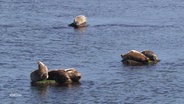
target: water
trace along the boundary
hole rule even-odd
[[[58,103],[67,104],[152,104],[184,104],[184,73],[184,59],[183,55],[184,51],[184,14],[184,1],[180,0],[130,0],[76,0],[26,0],[0,0],[0,58],[1,56],[0,65],[0,95],[1,103],[6,104],[23,104],[27,103],[42,104]],[[30,80],[29,76],[31,72],[37,68],[37,61],[42,60],[50,69],[65,68],[75,67],[82,74],[81,85],[76,85],[59,87],[55,86],[41,87],[35,87],[30,85]],[[134,67],[122,65],[120,55],[133,49],[140,51],[147,49],[154,51],[161,60],[157,65],[149,66],[142,66]],[[71,23],[75,15],[83,14],[87,16],[89,27],[78,30],[66,26]]]

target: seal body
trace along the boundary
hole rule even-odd
[[[34,71],[30,74],[31,81],[34,82],[38,81],[45,80],[48,78],[48,69],[46,65],[44,65],[40,60],[38,63],[38,69]]]
[[[147,57],[152,61],[158,62],[159,60],[156,54],[152,51],[148,50],[145,50],[141,52],[143,54]]]
[[[87,20],[86,16],[82,15],[79,15],[75,17],[73,21],[74,22],[68,25],[76,28],[84,27],[87,26]]]
[[[58,83],[61,84],[65,84],[75,82],[79,82],[79,81],[81,78],[81,73],[80,73],[76,70],[74,68],[71,68],[67,69],[63,69],[53,70],[48,72],[49,76],[48,80],[54,80]]]
[[[64,70],[55,70],[53,71],[49,71],[49,78],[47,79],[51,80],[55,80],[57,83],[62,84],[71,82],[69,77]]]

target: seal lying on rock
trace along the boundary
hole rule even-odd
[[[68,25],[76,28],[78,28],[87,26],[86,23],[87,25],[87,20],[85,16],[83,15],[79,15],[75,17],[73,21],[74,22]]]
[[[62,69],[57,70],[53,70],[48,72],[49,76],[48,80],[55,80],[57,83],[62,84],[70,83],[75,82],[79,82],[79,81],[81,78],[81,73],[80,73],[73,68],[69,68],[69,69],[62,70]]]
[[[146,50],[142,52],[139,52],[135,50],[132,50],[130,51],[126,54],[122,54],[121,56],[123,60],[122,61],[124,64],[129,65],[137,66],[138,65],[147,65],[151,63],[157,63],[159,61],[157,55],[152,52],[153,51]]]
[[[143,54],[147,57],[152,61],[157,61],[158,63],[159,60],[156,54],[152,51],[148,50],[145,50],[141,52]]]
[[[47,66],[45,66],[40,60],[38,63],[38,69],[34,71],[30,74],[31,81],[34,82],[38,81],[45,80],[48,78],[48,70]]]
[[[133,60],[138,62],[147,63],[149,60],[150,59],[143,54],[135,50],[132,50],[130,51],[126,54],[120,56],[124,59],[122,60]]]

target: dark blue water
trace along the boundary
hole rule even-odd
[[[6,104],[49,104],[53,103],[72,104],[148,104],[184,104],[184,26],[184,1],[180,0],[104,0],[19,0],[0,0],[0,59],[0,95],[1,103]],[[65,68],[73,67],[82,73],[81,85],[65,86],[57,86],[39,87],[31,86],[29,76],[31,72],[37,68],[37,61],[42,60],[50,69]],[[122,65],[120,55],[133,49],[140,51],[147,49],[154,51],[161,60],[157,65],[149,66],[142,66],[134,67]],[[74,17],[81,14],[87,15],[89,27],[77,30],[67,26],[72,21]]]

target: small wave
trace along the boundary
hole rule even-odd
[[[14,25],[6,24],[0,24],[0,27],[3,28],[7,28],[16,27]]]
[[[11,97],[21,97],[23,95],[19,93],[12,93],[8,95]]]
[[[66,26],[55,26],[51,28],[55,29],[65,29],[69,27]]]
[[[101,24],[99,25],[95,25],[92,27],[105,27],[110,26],[110,27],[114,26],[123,27],[155,27],[159,28],[172,27],[176,27],[173,25],[149,25],[145,24],[141,25],[137,24],[138,25],[134,24],[136,25],[132,24],[133,25],[129,24]]]

